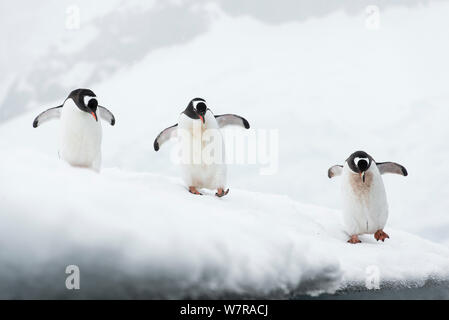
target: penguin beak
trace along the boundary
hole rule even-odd
[[[365,183],[365,171],[364,171],[360,173],[359,173],[361,180],[362,178],[363,183]]]
[[[202,124],[205,124],[205,116],[207,111],[207,107],[205,103],[203,102],[199,102],[196,106],[195,111],[198,116],[201,120]]]
[[[205,115],[205,112],[200,111],[196,111],[196,113],[200,119],[203,125],[205,122],[205,117],[204,119]]]
[[[92,98],[88,103],[86,106],[87,111],[93,116],[96,122],[98,122],[98,120],[97,113],[96,113],[98,105],[98,100],[97,102],[96,98]]]
[[[98,118],[96,112],[91,110],[92,109],[88,108],[88,112],[94,117],[95,121],[99,122],[98,121]]]

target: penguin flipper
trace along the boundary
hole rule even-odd
[[[377,163],[377,166],[381,174],[389,173],[398,174],[403,176],[407,176],[408,174],[406,168],[399,164],[392,162],[386,162],[382,163]]]
[[[339,176],[341,175],[343,170],[343,166],[339,165],[336,165],[330,168],[329,167],[328,173],[328,177],[331,178],[336,177],[334,176]]]
[[[109,122],[111,126],[114,126],[115,124],[115,118],[111,111],[110,112],[107,108],[100,106],[98,106],[100,118],[101,118],[106,121]]]
[[[160,149],[160,146],[170,139],[177,136],[177,128],[178,124],[176,124],[163,130],[157,137],[154,142],[154,150],[157,151]]]
[[[44,123],[53,119],[59,119],[61,115],[62,108],[63,106],[62,105],[57,107],[51,108],[41,113],[34,119],[33,123],[33,127],[36,128],[40,125]]]
[[[245,129],[249,129],[250,125],[248,121],[244,118],[240,116],[232,114],[224,114],[222,115],[216,115],[215,117],[220,128],[222,128],[229,125],[235,125],[244,127]]]

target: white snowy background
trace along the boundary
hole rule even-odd
[[[235,0],[219,1],[30,1],[0,2],[0,192],[0,297],[221,297],[229,295],[273,297],[325,292],[364,284],[368,266],[379,267],[381,284],[408,286],[449,278],[449,194],[448,183],[449,91],[448,1],[239,1]],[[191,98],[199,96],[207,99],[214,113],[237,113],[248,119],[254,130],[279,130],[279,169],[274,175],[260,175],[260,165],[233,165],[229,167],[229,196],[219,200],[211,195],[196,198],[185,191],[175,166],[170,163],[171,142],[155,153],[151,144],[161,129],[173,124]],[[379,161],[397,161],[409,170],[409,177],[384,176],[391,211],[386,230],[391,239],[379,244],[371,237],[362,237],[363,245],[349,246],[340,224],[339,181],[327,179],[327,169],[333,164],[342,164],[349,154],[361,148]],[[118,119],[115,127],[104,125],[102,174],[71,168],[57,159],[58,121],[33,129],[31,120],[44,109],[61,104],[71,89],[90,87]],[[65,265],[80,265],[83,289],[76,293],[65,291]],[[80,9],[80,29],[70,29],[72,7]],[[369,4],[380,8],[378,28],[373,28]]]

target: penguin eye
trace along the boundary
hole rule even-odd
[[[194,101],[193,105],[195,109],[207,108],[206,103],[205,101],[197,100],[199,101]],[[203,106],[204,104],[204,108]]]
[[[356,157],[354,160],[355,165],[358,167],[362,166],[364,167],[368,167],[368,166],[370,162],[368,158],[362,158]],[[359,164],[360,162],[360,165]]]
[[[96,97],[89,96],[85,96],[84,98],[84,102],[85,106],[89,106],[89,103],[92,107],[93,104],[99,105],[98,104]]]
[[[206,112],[207,108],[206,104],[202,102],[200,103],[198,103],[196,108],[198,112],[202,113]]]
[[[91,99],[88,104],[88,106],[91,110],[95,111],[98,106],[98,103],[96,99]]]

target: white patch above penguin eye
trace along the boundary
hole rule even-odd
[[[96,97],[90,96],[85,96],[84,99],[84,103],[86,107],[90,101],[93,100],[97,100]]]
[[[203,103],[207,106],[206,102],[204,101],[198,100],[193,102],[193,106],[196,110],[197,109],[197,105],[201,103]]]
[[[355,159],[354,157],[354,162],[357,167],[359,162],[360,161],[362,160],[366,161],[367,164],[369,164],[369,159],[367,158],[362,158],[356,157]]]

